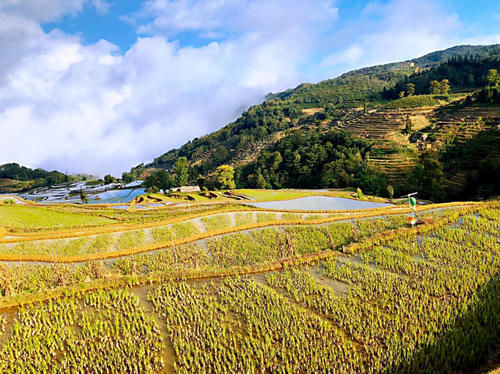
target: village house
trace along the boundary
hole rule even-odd
[[[200,192],[200,190],[199,186],[182,186],[171,189],[173,192],[190,193]]]

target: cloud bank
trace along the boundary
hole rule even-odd
[[[136,26],[138,38],[129,50],[122,52],[116,45],[104,40],[89,45],[78,36],[66,34],[58,29],[45,33],[40,24],[55,21],[68,14],[75,16],[85,7],[93,7],[99,14],[111,11],[110,1],[100,0],[1,0],[0,5],[0,47],[2,51],[0,62],[0,163],[15,161],[26,165],[70,172],[110,173],[117,175],[138,163],[147,161],[193,138],[210,132],[233,120],[250,105],[260,102],[266,93],[292,87],[309,78],[327,78],[345,68],[363,65],[383,54],[383,62],[412,57],[445,45],[450,41],[449,34],[458,27],[457,15],[447,14],[432,2],[403,0],[382,5],[376,2],[365,7],[361,15],[364,25],[334,29],[342,14],[333,0],[148,0],[138,13],[125,17]],[[400,18],[418,4],[428,6],[422,22],[407,22]],[[196,43],[181,42],[188,34]],[[438,16],[441,20],[437,25],[433,23]]]
[[[310,2],[299,0],[287,1],[287,11],[275,16],[283,1],[258,0],[242,4],[238,1],[148,1],[142,11],[154,20],[137,28],[141,35],[129,50],[122,55],[114,44],[102,40],[94,45],[86,45],[77,37],[56,30],[50,33],[44,33],[39,22],[55,20],[63,14],[81,11],[84,0],[51,2],[49,9],[39,1],[10,1],[0,8],[0,44],[7,59],[0,60],[0,128],[3,139],[0,154],[0,162],[16,161],[27,165],[54,168],[71,172],[82,171],[100,173],[112,172],[116,175],[137,163],[148,160],[197,136],[208,133],[234,119],[251,104],[259,102],[267,92],[285,88],[298,82],[297,65],[310,51],[318,34],[309,30],[316,23],[330,24],[335,21],[336,11],[331,1]],[[230,37],[198,47],[184,46],[170,38],[187,28],[205,34],[225,29],[235,33]],[[270,12],[268,19],[259,17],[259,9]],[[101,11],[106,8],[103,3],[94,1]],[[196,17],[187,17],[192,7]]]

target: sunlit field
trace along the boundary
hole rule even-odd
[[[0,0],[0,374],[500,374],[500,51],[499,36],[500,0],[472,1],[198,0]]]
[[[212,373],[301,372],[375,373],[449,372],[459,370],[473,370],[487,361],[499,337],[500,204],[496,201],[481,203],[456,203],[425,205],[418,208],[419,225],[409,227],[407,205],[351,211],[293,211],[267,210],[236,203],[212,204],[196,203],[147,209],[117,209],[112,205],[21,205],[5,204],[0,206],[0,343],[0,370],[5,373],[48,372]],[[239,193],[255,197],[263,192],[247,190]],[[290,196],[284,191],[278,198]]]

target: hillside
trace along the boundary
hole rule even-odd
[[[494,129],[500,109],[493,102],[475,110],[472,95],[487,84],[486,75],[489,69],[500,68],[500,45],[487,46],[459,46],[407,61],[359,69],[316,84],[304,83],[293,89],[270,95],[264,103],[253,106],[234,122],[211,134],[194,139],[178,149],[172,150],[155,159],[152,163],[133,168],[130,173],[124,173],[124,177],[131,179],[141,174],[145,168],[170,169],[179,157],[186,157],[190,165],[190,179],[196,181],[199,175],[206,176],[213,172],[218,165],[227,164],[237,167],[236,179],[238,187],[342,187],[348,182],[368,189],[370,193],[385,193],[387,184],[394,185],[397,194],[419,187],[420,182],[413,177],[421,154],[432,150],[437,152],[441,170],[447,174],[439,177],[447,186],[455,185],[450,196],[427,196],[440,200],[465,193],[469,178],[450,168],[444,154],[453,142],[439,140],[453,129],[446,122],[452,122],[460,129],[483,118],[489,123],[478,132]],[[365,153],[361,155],[361,162],[346,148],[342,157],[358,166],[348,167],[353,175],[340,181],[337,174],[334,178],[320,177],[328,164],[341,156],[336,152],[330,152],[320,165],[301,165],[301,173],[317,172],[315,177],[292,178],[283,175],[273,178],[266,162],[273,162],[267,154],[277,152],[278,143],[299,132],[306,134],[313,130],[323,134],[330,131],[351,133],[353,138],[365,139]],[[448,79],[451,93],[431,94],[431,83]],[[293,162],[282,152],[280,156],[283,168],[292,166]],[[297,148],[295,156],[307,159],[306,153]],[[260,173],[266,179],[259,186],[255,183]],[[327,146],[319,139],[318,149]],[[475,116],[467,116],[467,111],[477,112]],[[369,174],[369,182],[361,182]],[[413,86],[413,92],[409,92],[409,84]],[[405,131],[408,124],[412,131]],[[376,188],[372,180],[378,180]],[[455,148],[464,145],[456,143]],[[317,161],[307,160],[309,164]],[[345,138],[342,142],[351,142]]]
[[[466,105],[462,100],[450,103],[416,108],[395,108],[381,107],[351,121],[337,125],[337,128],[349,131],[356,136],[376,141],[368,163],[381,172],[390,184],[397,186],[407,185],[422,153],[431,150],[442,152],[443,165],[445,174],[443,182],[451,197],[465,197],[468,188],[478,181],[474,171],[480,170],[480,163],[489,157],[495,158],[498,153],[500,138],[498,131],[500,120],[500,105]],[[411,130],[409,135],[405,130],[409,123]]]
[[[302,84],[295,88],[276,94],[269,94],[268,99],[277,97],[281,99],[293,98],[297,102],[321,104],[345,100],[357,100],[376,99],[382,90],[393,86],[414,73],[417,77],[420,72],[425,72],[446,62],[455,57],[462,56],[471,56],[480,59],[500,56],[500,45],[493,45],[489,46],[457,46],[441,51],[434,52],[418,58],[401,62],[387,64],[358,69],[344,74],[338,77],[320,82],[316,84]]]
[[[13,163],[0,165],[0,193],[11,193],[25,191],[33,188],[54,185],[70,181],[73,178],[58,171],[48,171],[41,169],[32,169]]]

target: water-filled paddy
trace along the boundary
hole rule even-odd
[[[124,203],[129,202],[136,197],[145,193],[145,188],[137,188],[135,189],[111,190],[99,194],[95,196],[89,196],[89,203],[97,204],[102,203]]]
[[[136,187],[141,181],[135,181],[138,183],[126,185],[129,188],[119,189],[119,184],[89,186],[84,182],[77,182],[67,183],[52,187],[38,188],[20,195],[27,200],[46,203],[81,203],[80,190],[84,191],[88,194],[89,203],[93,204],[116,203],[128,203],[136,197],[145,193],[145,189]]]
[[[138,209],[142,209],[147,210],[156,208],[166,205],[162,203],[149,203],[151,204],[141,205],[135,205],[135,208]]]
[[[112,209],[127,210],[129,207],[129,205],[121,205],[117,206],[111,206]]]
[[[342,198],[322,196],[310,196],[308,197],[300,198],[292,200],[263,202],[259,203],[247,203],[250,205],[260,208],[271,209],[294,210],[346,210],[367,209],[390,206],[393,204],[379,203]]]

